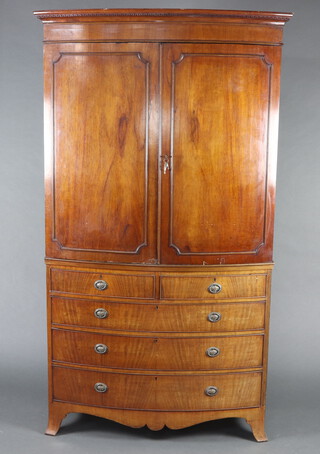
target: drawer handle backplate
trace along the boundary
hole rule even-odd
[[[212,312],[208,314],[208,320],[213,323],[217,322],[221,320],[221,314],[217,312]]]
[[[207,356],[211,357],[215,357],[219,355],[220,353],[220,349],[217,347],[211,347],[206,350],[206,352]]]
[[[101,290],[102,291],[108,288],[108,283],[106,281],[102,280],[97,280],[94,282],[94,286],[97,290]]]
[[[218,391],[218,388],[214,386],[208,386],[205,390],[205,394],[210,397],[212,397],[216,395],[217,395]]]
[[[109,314],[107,310],[103,308],[97,308],[96,310],[95,308],[94,314],[96,318],[101,319],[107,318]]]
[[[108,346],[104,344],[100,343],[102,344],[96,344],[94,348],[95,352],[99,354],[104,354],[108,352]]]
[[[94,385],[94,387],[95,391],[101,393],[103,393],[107,391],[108,390],[108,386],[104,383],[99,382]]]
[[[213,294],[217,294],[217,293],[221,292],[222,288],[222,285],[221,285],[217,283],[212,283],[214,284],[211,284],[208,288],[209,293]]]

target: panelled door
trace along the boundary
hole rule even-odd
[[[156,103],[159,84],[159,45],[127,43],[109,44],[66,44],[46,44],[45,49],[45,66],[46,160],[46,213],[47,257],[118,262],[145,262],[156,257],[157,158],[158,148],[158,113]]]
[[[250,263],[271,261],[278,115],[280,47],[223,44],[89,43],[62,43],[45,45],[46,229],[47,257],[77,260],[92,260],[102,262],[184,264]]]
[[[271,260],[277,132],[278,85],[280,49],[272,47],[213,44],[164,44],[163,49],[162,72],[162,154],[161,233],[161,263],[180,264],[254,263]]]

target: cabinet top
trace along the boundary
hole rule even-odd
[[[268,45],[282,45],[283,25],[291,18],[292,13],[278,13],[274,12],[180,9],[85,9],[81,10],[67,10],[37,11],[33,13],[44,23],[44,43],[61,42],[201,42],[225,42]]]
[[[197,9],[110,9],[107,8],[103,9],[58,10],[35,11],[34,15],[44,22],[60,22],[105,21],[127,21],[135,18],[141,21],[168,21],[180,19],[191,21],[196,21],[203,20],[211,22],[225,22],[268,23],[283,24],[289,20],[293,14],[286,12],[252,11]]]

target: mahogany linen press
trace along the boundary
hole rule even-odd
[[[269,326],[270,288],[273,263],[273,240],[281,55],[283,27],[292,13],[204,10],[150,9],[90,9],[34,12],[44,25],[44,83],[47,299],[48,309],[49,413],[47,433],[55,436],[64,417],[71,412],[86,413],[110,419],[132,427],[146,426],[156,431],[165,426],[176,429],[215,419],[238,417],[247,420],[257,441],[266,441],[264,426]]]

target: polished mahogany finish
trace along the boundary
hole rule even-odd
[[[147,168],[149,147],[147,141],[149,108],[149,63],[137,52],[121,52],[115,45],[113,49],[101,49],[100,45],[96,52],[93,48],[88,52],[79,52],[69,47],[64,53],[59,47],[60,57],[53,62],[54,68],[54,121],[60,127],[55,130],[55,237],[61,247],[70,250],[92,250],[128,253],[134,253],[147,245]],[[124,197],[119,199],[119,191]],[[94,198],[86,196],[95,194]]]
[[[269,139],[274,133],[269,114],[277,109],[277,83],[279,76],[280,47],[273,47],[209,44],[165,44],[163,50],[163,105],[162,138],[164,150],[170,150],[171,172],[162,176],[162,190],[161,263],[192,263],[197,264],[266,262],[272,260],[274,194],[274,182],[272,173],[275,166],[275,155]]]
[[[92,295],[109,298],[118,297],[141,299],[155,298],[155,276],[148,273],[139,274],[133,273],[115,273],[93,272],[79,271],[50,268],[50,283],[52,291],[58,293],[66,293]],[[97,288],[95,283],[99,281],[105,282],[105,288],[101,289]]]
[[[160,370],[205,370],[228,369],[243,369],[262,366],[263,335],[259,334],[238,336],[200,337],[166,337],[162,335],[153,336],[143,335],[105,334],[56,329],[53,329],[52,335],[53,361],[66,363],[102,366],[110,368],[120,368],[125,364],[127,369]],[[99,350],[94,348],[98,345],[105,346]]]
[[[148,426],[154,431],[166,426],[176,429],[211,420],[230,417],[243,417],[250,424],[256,440],[265,441],[264,421],[268,346],[279,100],[280,65],[283,27],[292,13],[212,10],[144,9],[39,11],[34,14],[44,23],[45,168],[49,387],[49,420],[46,433],[55,436],[66,413],[81,412],[109,418],[132,427]]]
[[[158,78],[157,63],[159,50],[156,44],[64,44],[45,46],[45,108],[47,117],[46,150],[46,256],[58,258],[124,262],[143,262],[156,257],[157,145],[158,136],[156,132],[157,121],[155,100],[158,92]]]
[[[217,299],[221,300],[240,297],[244,298],[259,297],[266,297],[266,292],[267,274],[260,273],[245,275],[215,273],[211,272],[210,274],[186,275],[181,274],[179,275],[172,273],[169,275],[160,275],[160,299],[203,299],[212,300]],[[210,288],[211,284],[220,286],[218,293],[211,293]]]
[[[53,296],[51,300],[52,323],[58,325],[67,325],[75,327],[97,328],[107,330],[115,330],[163,332],[200,332],[212,333],[234,331],[246,331],[263,329],[265,321],[265,300],[258,301],[242,302],[235,300],[229,303],[216,303],[190,302],[186,304],[180,301],[170,302],[159,301],[153,302],[129,302],[109,300],[94,300]],[[103,318],[97,318],[95,312],[100,309],[107,313],[102,312]],[[209,314],[220,314],[212,315],[209,319]]]
[[[152,375],[132,373],[110,373],[62,367],[53,367],[54,401],[79,403],[109,408],[158,410],[173,411],[207,410],[251,407],[259,407],[260,403],[261,373],[257,372],[201,375]],[[209,396],[204,393],[208,386],[215,386],[218,390],[217,396]],[[95,383],[105,383],[108,388],[106,392],[96,392],[94,388]]]

